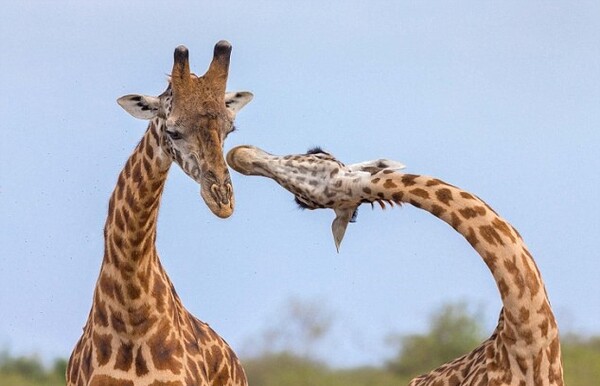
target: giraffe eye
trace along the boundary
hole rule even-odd
[[[173,140],[178,140],[182,138],[182,134],[176,131],[172,131],[168,130],[166,132],[169,137]]]

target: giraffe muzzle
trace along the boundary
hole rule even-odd
[[[205,179],[201,185],[201,195],[206,204],[215,215],[221,218],[226,218],[231,216],[234,210],[234,197],[233,188],[229,177],[225,183],[219,183]]]

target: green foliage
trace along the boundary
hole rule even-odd
[[[14,357],[10,356],[8,352],[5,351],[0,354],[0,385],[5,386],[64,386],[65,381],[66,360],[60,358],[54,362],[52,369],[47,369],[36,355],[28,357],[24,356]]]
[[[564,376],[565,384],[572,386],[586,386],[597,385],[600,378],[600,337],[596,337],[585,339],[576,336],[570,335],[562,338],[562,350],[564,370]]]
[[[469,312],[466,303],[458,303],[444,306],[431,316],[429,332],[425,334],[414,334],[397,338],[399,345],[398,356],[388,363],[388,368],[399,375],[413,377],[427,372],[451,360],[468,353],[483,341],[481,325],[477,316]]]
[[[428,371],[471,350],[483,340],[479,318],[462,303],[446,305],[431,316],[428,333],[403,336],[396,340],[398,349],[396,357],[385,366],[377,367],[362,367],[347,369],[333,369],[310,352],[312,345],[320,343],[331,325],[331,315],[315,304],[292,301],[282,316],[283,327],[263,335],[263,339],[276,337],[273,342],[262,342],[262,349],[250,357],[242,360],[251,386],[315,386],[319,385],[338,386],[394,386],[405,385],[415,376]],[[64,386],[67,361],[63,359],[56,360],[51,366],[45,366],[37,356],[13,357],[6,351],[0,353],[0,386]],[[600,337],[584,338],[572,334],[562,337],[562,350],[565,374],[565,383],[570,386],[596,386],[600,377]],[[289,334],[297,334],[310,344],[293,339]]]
[[[257,386],[278,386],[282,385],[297,386],[313,386],[317,385],[340,386],[396,386],[408,383],[408,379],[401,378],[384,369],[374,368],[360,368],[341,370],[333,370],[321,362],[314,361],[286,352],[277,354],[270,354],[244,361],[244,365],[250,385]]]

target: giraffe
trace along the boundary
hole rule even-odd
[[[109,201],[107,218],[104,230],[104,255],[91,309],[81,337],[74,348],[67,367],[67,385],[120,386],[247,385],[245,373],[235,353],[217,333],[186,310],[161,264],[155,246],[158,208],[169,169],[173,161],[201,186],[201,195],[209,209],[217,216],[224,218],[232,214],[234,207],[233,191],[222,148],[225,138],[234,129],[233,122],[237,112],[253,98],[250,92],[225,93],[231,49],[229,42],[221,41],[215,45],[213,59],[206,73],[200,77],[190,73],[188,49],[183,46],[176,47],[174,54],[174,63],[167,89],[160,96],[128,95],[118,98],[118,103],[133,116],[150,121],[145,134],[125,164]]]
[[[339,247],[347,225],[353,218],[359,205],[363,203],[377,203],[381,205],[407,203],[429,212],[447,223],[463,236],[482,258],[492,273],[500,293],[503,305],[497,326],[491,337],[471,352],[411,381],[409,386],[478,385],[563,385],[562,365],[558,329],[539,270],[517,230],[475,195],[435,178],[398,172],[404,165],[384,159],[346,166],[329,154],[318,148],[301,155],[274,156],[254,146],[238,146],[227,153],[227,163],[235,170],[245,175],[257,175],[271,178],[293,194],[300,205],[308,209],[331,208],[337,214],[332,226],[335,243]]]

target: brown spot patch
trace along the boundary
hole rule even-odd
[[[496,218],[492,221],[492,225],[499,231],[504,235],[507,237],[514,243],[516,240],[515,236],[512,233],[510,228],[507,224],[507,223],[503,221],[498,218]]]
[[[382,179],[380,178],[375,178],[371,180],[371,183],[376,184]]]
[[[126,332],[126,325],[123,318],[122,314],[119,312],[113,312],[110,317],[111,322],[112,326],[117,332],[122,333]]]
[[[388,189],[392,189],[397,187],[397,186],[392,179],[386,179],[385,183],[383,185],[384,188]]]
[[[530,311],[526,308],[525,307],[521,307],[519,310],[519,321],[522,323],[527,323],[529,320],[530,315]]]
[[[146,143],[145,148],[146,154],[148,158],[152,159],[154,155],[154,152],[152,146],[150,144]]]
[[[549,305],[547,301],[544,301],[544,302],[541,307],[537,310],[537,314],[541,315],[542,317],[550,322],[552,327],[554,327],[554,319],[553,314]]]
[[[111,341],[112,339],[111,335],[107,334],[103,334],[93,333],[93,342],[96,350],[96,357],[100,366],[103,366],[107,364],[111,357],[112,353]]]
[[[431,179],[426,182],[426,186],[429,187],[439,185],[443,183],[441,180],[437,179]]]
[[[144,375],[148,373],[149,372],[145,358],[143,356],[142,352],[141,347],[139,347],[136,354],[135,361],[135,365],[136,375],[139,377]]]
[[[460,209],[459,210],[460,215],[461,214],[463,218],[467,219],[474,218],[478,216],[483,216],[487,213],[486,212],[485,208],[481,206],[476,206],[472,207],[467,207]]]
[[[452,212],[451,215],[451,226],[455,229],[457,229],[462,223],[462,221],[455,212]]]
[[[424,189],[420,188],[415,188],[409,191],[409,192],[414,195],[423,199],[429,199],[430,197],[429,193]]]
[[[532,269],[530,265],[532,261],[528,258],[526,254],[522,253],[521,256],[522,263],[524,267],[526,284],[529,290],[532,297],[536,295],[539,291],[541,287],[540,280],[533,269]]]
[[[398,203],[401,202],[404,194],[403,192],[396,192],[392,194],[392,200]]]
[[[487,243],[494,246],[499,245],[504,245],[504,243],[501,237],[495,229],[495,228],[490,225],[483,225],[479,227],[479,232],[484,239]]]
[[[518,297],[521,298],[523,297],[525,290],[525,281],[518,268],[516,262],[516,255],[511,259],[505,259],[503,263],[505,268],[512,277],[514,285],[518,288],[519,292]]]
[[[449,379],[448,382],[448,386],[459,386],[460,384],[460,379],[456,374],[452,374]],[[454,369],[449,369],[452,371],[454,371]]]
[[[465,236],[466,240],[468,241],[470,245],[474,247],[479,243],[479,239],[478,239],[476,234],[473,228],[471,227],[469,227],[468,232]]]
[[[412,186],[416,184],[416,182],[415,180],[420,176],[416,175],[410,174],[404,174],[406,175],[402,175],[401,180],[402,184],[407,187]]]
[[[533,342],[533,335],[532,331],[528,329],[523,329],[525,330],[519,330],[519,335],[522,337],[526,344],[531,345]]]
[[[549,349],[548,356],[550,363],[555,363],[559,361],[560,349],[559,337],[557,335],[556,337],[552,342]]]
[[[127,371],[131,368],[133,361],[133,344],[130,342],[122,342],[117,353],[116,361],[114,368],[120,370]]]
[[[168,336],[169,330],[167,321],[164,325],[159,327],[157,333],[148,340],[148,344],[150,348],[153,363],[158,370],[168,370],[176,374],[180,374],[183,366],[180,359],[183,355],[183,349],[181,343],[175,338]]]
[[[412,199],[410,200],[410,204],[418,208],[421,208],[422,206],[422,204],[417,201],[416,201]]]
[[[179,381],[161,381],[157,380],[148,385],[149,386],[183,386],[183,383]]]
[[[227,366],[224,366],[223,368],[215,379],[214,384],[219,385],[227,385],[230,378],[229,373]]]
[[[90,345],[86,345],[82,353],[81,362],[81,370],[85,380],[89,380],[90,374],[91,374],[92,362],[92,350]]]
[[[110,376],[106,375],[95,375],[90,382],[89,386],[134,386],[133,381],[129,380],[125,380],[114,378]]]
[[[450,201],[453,200],[452,192],[447,188],[443,188],[436,191],[436,196],[438,200],[448,206],[450,205]]]
[[[129,298],[134,300],[139,298],[141,294],[141,290],[140,287],[135,284],[132,283],[128,283],[127,286],[127,291]]]
[[[166,303],[164,297],[167,289],[165,285],[159,277],[155,277],[154,283],[152,291],[152,295],[156,301],[156,308],[160,313],[164,312]]]
[[[517,340],[517,338],[515,332],[513,328],[507,325],[505,325],[502,332],[502,336],[505,344],[509,346],[516,344]]]
[[[471,194],[467,192],[463,191],[461,191],[460,194],[461,197],[467,199],[471,200],[475,200],[476,198]]]
[[[149,162],[147,158],[144,158],[143,161],[143,165],[145,173],[148,175],[150,174],[152,170],[152,166],[150,162]]]
[[[125,227],[125,224],[122,216],[120,210],[118,210],[118,209],[114,211],[114,222],[117,227],[121,232],[124,231]]]
[[[129,312],[129,321],[132,328],[133,334],[138,335],[145,335],[148,331],[155,323],[157,320],[157,316],[150,316],[150,305],[145,304]]]
[[[498,259],[497,255],[491,252],[487,251],[486,251],[483,258],[485,263],[492,272],[494,271],[496,267],[496,263]]]
[[[499,281],[498,279],[498,286],[502,299],[504,299],[509,295],[510,291],[510,289],[506,282],[502,277]]]
[[[208,367],[208,375],[209,379],[214,379],[217,375],[223,363],[224,357],[221,349],[217,345],[213,345],[205,351],[205,355]]]
[[[371,194],[372,190],[368,187],[364,187],[363,190],[363,192],[367,194]]]
[[[94,304],[94,323],[99,326],[105,327],[109,326],[108,316],[105,304],[105,302],[101,301],[97,295]]]
[[[541,336],[543,337],[547,337],[548,336],[549,324],[548,319],[543,319],[541,323],[538,326],[541,332]]]
[[[434,216],[438,217],[445,213],[446,211],[447,210],[442,207],[434,204],[433,206],[432,204],[431,212]]]

